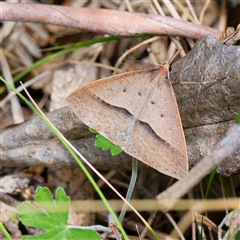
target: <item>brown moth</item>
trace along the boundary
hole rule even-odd
[[[185,139],[180,118],[175,96],[169,76],[169,63],[157,69],[150,69],[124,73],[95,81],[74,91],[67,97],[66,102],[79,118],[87,125],[95,130],[115,144],[121,147],[125,152],[143,162],[149,166],[154,168],[160,172],[178,179],[184,176],[188,171],[188,160]]]

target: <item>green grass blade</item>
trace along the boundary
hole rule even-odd
[[[211,172],[208,182],[206,192],[204,198],[207,199],[209,194],[210,189],[213,181],[214,177],[215,176],[217,167],[215,167]]]
[[[0,230],[1,230],[8,240],[12,240],[11,236],[10,235],[5,227],[1,221],[0,224]]]
[[[13,80],[15,84],[17,82],[34,69],[41,65],[46,63],[54,59],[58,58],[74,51],[78,49],[98,43],[103,42],[107,42],[115,40],[116,40],[120,39],[114,36],[108,36],[110,37],[105,37],[88,40],[73,44],[69,47],[69,45],[59,46],[59,48],[68,47],[68,48],[54,54],[44,57],[41,59],[37,61],[27,68],[15,76]],[[0,94],[2,94],[6,89],[7,88],[4,88],[0,89]]]
[[[70,45],[72,46],[59,52],[45,57],[37,61],[29,67],[14,77],[14,82],[16,82],[18,81],[27,74],[34,69],[39,66],[52,60],[67,54],[72,52],[78,49],[98,43],[102,42],[106,42],[116,40],[118,40],[118,38],[113,36],[109,36],[111,37],[106,37],[94,39],[89,40],[81,42],[74,44]],[[67,45],[64,46],[67,47]]]

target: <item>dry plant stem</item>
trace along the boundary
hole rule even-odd
[[[214,212],[219,211],[225,211],[227,207],[229,211],[235,209],[239,204],[240,198],[229,198],[225,199],[221,198],[219,199],[215,199],[201,200],[203,199],[193,200],[183,199],[176,203],[172,210],[177,211],[183,211],[191,209],[193,211],[201,212],[204,211]],[[101,200],[72,200],[72,209],[76,211],[87,212],[95,212],[99,213],[107,210],[104,204]],[[150,200],[131,200],[130,203],[139,211],[163,211],[162,207],[156,199],[152,199]],[[114,211],[121,211],[122,207],[122,200],[109,200],[109,204],[114,207]],[[185,232],[180,221],[178,225],[182,232]],[[188,226],[184,229],[188,228],[191,223],[187,221]],[[129,212],[133,210],[128,209]],[[184,218],[187,219],[187,216]],[[111,216],[110,222],[112,218]]]
[[[45,71],[37,75],[35,76],[37,77],[35,77],[23,84],[25,88],[29,87],[30,86],[39,80],[43,78],[49,76],[47,75],[51,74],[51,71]],[[12,91],[4,98],[4,99],[0,101],[0,108],[3,108],[7,102],[11,100],[15,95],[16,97],[16,93]],[[21,92],[23,90],[23,86],[20,85],[20,86],[15,89],[19,92]]]
[[[226,6],[227,2],[225,1],[221,1],[220,3],[221,5],[219,14],[220,16],[218,27],[219,30],[221,31],[225,31],[225,30],[227,26],[227,10]]]
[[[239,23],[235,31],[233,27],[228,27],[225,32],[224,31],[220,37],[220,42],[225,43],[229,45],[234,45],[240,38],[240,25]],[[230,30],[230,34],[228,34],[229,30],[229,29],[233,29],[232,32],[233,30],[232,34]],[[230,40],[232,41],[229,41]]]
[[[181,231],[183,233],[187,232],[186,231],[191,225],[194,221],[194,219],[192,217],[192,211],[190,211],[192,210],[188,211],[182,216],[181,217],[181,218],[177,225],[180,232]],[[176,237],[177,238],[179,234],[178,233],[176,229],[173,229],[171,233],[169,234],[173,237]]]
[[[129,0],[125,0],[126,5],[129,12],[134,12],[130,3]]]
[[[113,35],[124,36],[131,36],[140,33],[145,33],[169,35],[176,35],[190,38],[199,39],[208,34],[210,34],[218,39],[221,33],[217,30],[207,26],[202,26],[188,22],[163,16],[152,15],[137,13],[133,13],[118,11],[102,9],[73,8],[73,7],[34,4],[14,3],[1,2],[1,14],[0,21],[9,21],[32,22],[44,23],[76,28],[86,31],[106,33]]]
[[[181,1],[175,1],[174,3],[181,13],[181,14],[180,18],[183,20],[187,20],[188,18],[188,21],[193,22],[194,22],[194,19],[192,15],[189,10],[189,8],[185,8],[187,7],[183,4],[185,3]]]
[[[184,50],[182,45],[178,39],[174,37],[172,37],[170,38],[172,42],[171,42],[168,53],[168,56],[171,56],[170,51],[172,50],[170,48],[173,43],[174,43],[176,48],[178,49],[182,49],[181,53],[180,51],[180,56],[182,57],[186,56],[186,52]]]
[[[31,97],[30,95],[24,87],[24,89],[29,98],[32,102],[36,109],[41,113],[51,126],[51,127],[55,129],[58,133],[70,147],[74,152],[77,156],[79,156],[82,161],[100,178],[119,196],[127,205],[127,206],[131,208],[135,214],[139,217],[144,224],[150,228],[149,224],[147,222],[133,206],[127,201],[125,199],[103,176],[103,174],[102,176],[98,170],[91,165],[87,159],[80,153],[74,147],[58,130],[47,118],[46,116],[37,105]]]
[[[207,156],[191,169],[191,171],[185,177],[181,179],[165,191],[157,196],[158,201],[159,200],[160,204],[164,206],[168,211],[176,203],[178,199],[182,197],[185,194],[213,169],[217,165],[225,158],[236,151],[240,149],[240,124],[233,124],[227,133],[227,134],[221,141],[217,143],[213,150]]]
[[[103,48],[105,44],[104,42],[103,44],[99,45],[91,58],[90,62],[92,63],[96,62],[96,60],[102,52]],[[82,75],[82,79],[84,79],[81,81],[84,81],[88,75],[91,69],[91,64],[87,66],[86,69]]]
[[[100,225],[88,226],[79,226],[67,225],[68,228],[77,229],[87,230],[91,230],[105,232],[112,232],[111,228]]]
[[[217,225],[215,223],[205,216],[198,213],[199,212],[194,212],[194,217],[198,223],[202,224],[202,223],[206,226],[212,230],[217,233],[218,229]]]
[[[199,19],[198,19],[194,10],[190,1],[188,0],[186,0],[188,6],[192,15],[194,18],[194,19],[197,24],[201,24],[199,22]]]
[[[181,231],[172,217],[169,213],[165,213],[166,216],[171,223],[174,227],[174,228],[177,232],[181,240],[185,240],[185,239],[182,232]]]
[[[168,62],[169,65],[171,65],[174,61],[178,55],[179,55],[182,50],[183,49],[179,49],[171,58]]]
[[[195,221],[193,221],[192,226],[192,239],[195,240],[196,240],[196,226]]]
[[[113,170],[109,171],[105,176],[104,174],[104,178],[108,180],[112,178],[117,172],[118,171]],[[102,180],[103,179],[99,179],[97,182],[98,187],[101,188],[103,187],[104,183]]]
[[[210,4],[210,1],[206,1],[201,11],[199,19],[199,24],[202,24],[204,16],[209,4]]]
[[[77,64],[75,65],[80,64],[84,64],[92,66],[94,66],[105,69],[113,71],[115,70],[115,67],[113,67],[109,65],[104,64],[90,61],[82,61],[72,60],[68,60],[64,63]],[[120,69],[118,69],[117,72],[117,74],[124,72]]]
[[[24,120],[22,109],[19,101],[16,95],[11,98],[11,108],[12,116],[14,124],[18,124],[23,122]],[[2,49],[0,48],[1,63],[0,65],[4,78],[12,85],[14,85],[13,79],[11,73],[9,66]],[[12,91],[8,88],[9,95]]]
[[[171,2],[172,1],[163,1],[163,3],[164,3],[166,7],[169,11],[173,18],[174,17],[176,19],[180,19],[180,17],[178,13],[175,8]]]
[[[165,16],[165,14],[162,8],[157,0],[152,0],[154,5],[155,5],[155,7],[158,12],[161,16]],[[156,16],[157,14],[157,12],[155,11]]]
[[[153,225],[152,224],[157,214],[157,211],[153,211],[155,212],[152,212],[148,220],[149,225]],[[144,231],[141,231],[141,235],[138,233],[140,237],[140,239],[145,239],[145,238],[147,234],[148,230],[146,227],[142,230]]]
[[[128,55],[132,52],[141,47],[152,42],[159,40],[162,37],[157,36],[152,38],[151,38],[144,41],[136,45],[124,53],[117,61],[115,65],[114,74],[114,76],[117,72],[120,65],[126,57]]]

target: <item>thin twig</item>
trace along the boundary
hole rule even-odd
[[[127,12],[103,9],[78,8],[63,6],[25,3],[15,3],[1,2],[1,12],[0,21],[36,22],[41,23],[57,25],[76,28],[86,31],[106,33],[119,36],[131,36],[140,33],[145,33],[176,36],[176,35],[190,38],[199,39],[208,34],[210,34],[218,39],[221,33],[217,30],[207,26],[202,26],[189,22],[169,17],[138,13],[131,13]]]
[[[17,96],[13,96],[11,99],[11,110],[13,121],[14,124],[18,124],[23,122],[24,120],[22,109],[19,101]],[[2,49],[0,49],[1,62],[0,67],[5,78],[9,83],[9,84],[14,85],[13,79],[12,76],[9,65],[5,56]],[[12,92],[10,88],[7,87],[9,93],[11,93]]]
[[[117,74],[115,73],[119,70],[118,69],[124,58],[132,52],[141,47],[147,44],[151,43],[160,39],[162,37],[156,36],[154,37],[153,37],[142,42],[136,45],[127,51],[120,57],[115,65],[114,74]]]

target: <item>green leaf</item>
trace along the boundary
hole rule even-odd
[[[114,144],[103,136],[99,134],[98,134],[97,133],[94,129],[90,128],[89,127],[89,131],[93,133],[97,134],[96,136],[97,139],[95,140],[94,145],[102,149],[103,150],[110,150],[112,156],[113,154],[113,156],[117,155],[122,152],[122,148],[121,147]]]
[[[208,197],[209,192],[214,178],[216,174],[217,167],[215,167],[211,172],[208,182],[206,191],[205,195],[205,199],[209,198]]]
[[[49,189],[45,187],[38,187],[36,190],[36,194],[35,198],[37,206],[27,202],[25,202],[18,206],[17,209],[19,213],[19,220],[25,225],[42,229],[47,231],[37,236],[24,236],[23,239],[34,239],[32,240],[41,239],[92,239],[97,240],[101,239],[97,232],[90,230],[71,228],[67,226],[68,215],[70,203],[70,197],[67,197],[64,190],[62,188],[58,188],[55,193],[55,201]]]
[[[71,228],[57,228],[49,231],[50,232],[43,233],[37,236],[25,236],[21,239],[24,240],[50,240],[48,239],[55,240],[63,239],[70,240],[90,240],[88,239],[95,240],[101,240],[100,236],[95,232],[92,230],[87,230]]]
[[[114,156],[119,154],[123,151],[121,147],[116,145],[113,145],[110,150],[111,154]]]
[[[114,156],[122,152],[122,148],[119,146],[115,145],[110,141],[108,140],[103,136],[99,134],[96,135],[97,140],[95,141],[94,145],[102,149],[103,150],[110,150],[111,154]]]
[[[97,131],[89,127],[89,131],[93,133],[97,134]]]
[[[95,141],[94,145],[102,149],[103,150],[109,150],[113,145],[113,143],[108,140],[103,136],[99,134],[96,135],[97,140]]]

